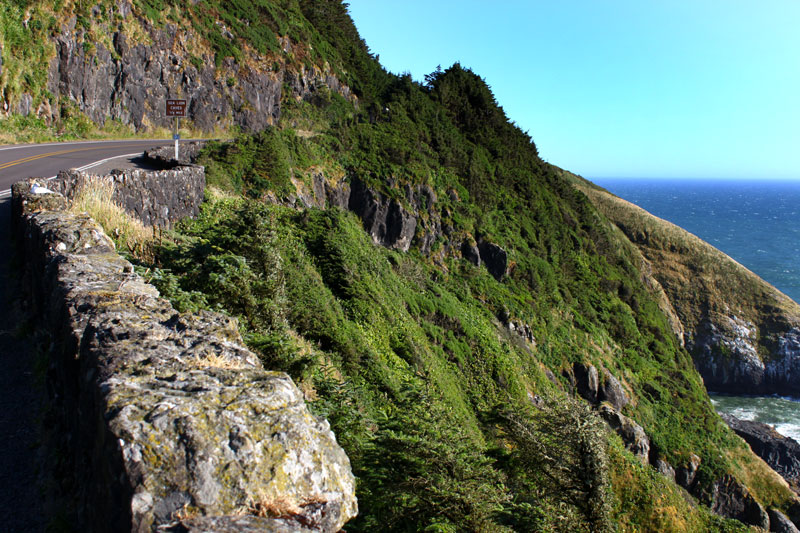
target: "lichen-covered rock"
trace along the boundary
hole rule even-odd
[[[53,210],[62,210],[66,209],[67,201],[61,194],[37,194],[31,193],[31,189],[34,184],[41,185],[48,181],[43,178],[32,178],[28,180],[19,182],[12,185],[12,221],[15,225],[21,220],[23,213],[28,215],[38,211]]]
[[[243,515],[243,516],[199,517],[184,519],[174,526],[164,529],[169,533],[311,533],[315,532],[296,519],[290,518],[269,518]]]
[[[71,495],[83,529],[98,531],[153,531],[171,528],[176,531],[337,531],[356,514],[355,481],[347,458],[325,420],[309,414],[300,392],[286,374],[265,371],[258,357],[243,346],[235,320],[215,313],[179,314],[133,271],[132,265],[114,253],[112,243],[89,217],[44,209],[50,206],[63,207],[54,194],[33,197],[24,184],[14,188],[21,218],[19,224],[34,307],[53,337],[48,386],[54,395],[52,411],[58,415],[51,439],[58,441],[77,481]]]
[[[97,389],[109,429],[116,436],[133,491],[142,503],[131,511],[134,528],[140,529],[169,523],[185,505],[211,516],[245,511],[277,501],[289,502],[297,515],[303,516],[310,504],[322,504],[327,508],[317,524],[312,517],[305,518],[316,531],[338,531],[348,518],[355,515],[354,480],[345,454],[336,443],[326,421],[318,419],[308,413],[301,394],[286,375],[258,370],[203,367],[184,370],[159,368],[155,374],[119,373],[97,384]]]

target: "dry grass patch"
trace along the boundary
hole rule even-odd
[[[87,213],[102,226],[104,230],[115,242],[117,248],[129,251],[135,258],[151,263],[155,260],[154,247],[156,239],[155,228],[149,228],[140,221],[128,213],[114,199],[114,184],[111,180],[100,176],[88,175],[79,183],[71,204],[71,210],[76,213]]]
[[[264,518],[287,518],[302,514],[303,508],[310,505],[327,503],[327,500],[320,496],[313,496],[298,502],[295,498],[291,498],[283,496],[271,497],[261,494],[257,499],[250,502],[247,509],[250,514]]]
[[[236,358],[226,357],[226,356],[211,352],[206,352],[202,354],[196,354],[191,360],[191,364],[197,367],[202,368],[238,369],[249,368],[245,361]]]
[[[295,500],[285,497],[261,497],[256,501],[252,502],[249,508],[250,513],[256,516],[264,518],[274,518],[291,516],[300,514],[302,509]]]

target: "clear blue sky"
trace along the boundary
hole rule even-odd
[[[387,69],[396,73],[410,72],[417,81],[441,64],[443,69],[457,61],[484,77],[509,117],[531,134],[543,159],[589,177],[800,178],[800,0],[496,0],[349,0],[350,12],[362,36]]]

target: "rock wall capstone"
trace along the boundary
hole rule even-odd
[[[179,314],[115,252],[113,243],[90,217],[66,212],[68,200],[58,193],[33,194],[27,181],[13,185],[14,228],[25,271],[23,283],[29,293],[32,310],[52,338],[47,379],[51,411],[47,443],[57,443],[63,462],[58,474],[73,480],[68,488],[81,531],[337,531],[357,513],[355,482],[348,459],[325,420],[310,414],[298,389],[286,374],[264,370],[257,356],[243,346],[235,320],[217,313]]]

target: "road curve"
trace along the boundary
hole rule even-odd
[[[87,141],[23,145],[0,146],[0,195],[8,190],[14,182],[31,177],[52,177],[61,170],[80,167],[99,160],[128,154],[139,153],[151,147],[172,144],[171,140],[154,140]]]

